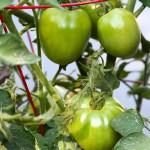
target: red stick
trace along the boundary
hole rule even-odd
[[[104,2],[109,0],[91,0],[91,1],[77,2],[71,3],[59,4],[63,7],[68,7],[77,6],[89,4],[93,3]],[[50,8],[53,6],[47,5],[42,5],[38,6],[6,6],[5,9],[41,9],[46,8]]]

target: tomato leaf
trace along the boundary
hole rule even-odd
[[[109,71],[105,73],[104,78],[105,79],[101,80],[100,89],[102,89],[102,90],[107,92],[111,92],[115,89],[119,87],[120,83],[117,78],[112,72],[113,71]]]
[[[11,95],[6,91],[2,89],[0,89],[0,103],[1,107],[0,111],[3,113],[14,114],[15,110],[14,104],[13,103],[11,99]]]
[[[141,97],[146,99],[150,99],[150,88],[149,88],[145,86],[139,86],[141,87],[137,87],[127,93],[131,94],[135,94],[133,95],[137,94],[141,96]]]
[[[48,150],[48,144],[46,140],[41,134],[37,133],[35,134],[34,134],[36,142],[35,145],[36,149],[40,149],[39,150],[41,149],[42,150]]]
[[[138,49],[137,53],[135,54],[134,58],[138,60],[143,58],[145,56],[145,52],[142,50]]]
[[[9,142],[5,140],[4,146],[9,150],[22,150],[20,149],[29,150],[35,150],[35,146],[34,148],[35,143],[35,139],[33,135],[27,130],[26,131],[23,125],[21,125],[14,123],[7,123],[7,126],[6,126],[9,130],[10,131],[11,139]]]
[[[37,0],[40,6],[41,5],[49,5],[57,8],[62,9],[62,8],[59,4],[57,0]]]
[[[62,125],[63,120],[64,122],[64,118],[61,116],[56,116],[46,124],[51,128],[45,133],[45,136],[44,136],[48,144],[48,148],[51,150],[51,149],[55,150],[59,149],[57,150],[76,150],[76,145],[72,138],[69,136],[68,131],[67,133],[65,129]]]
[[[142,48],[143,52],[149,53],[150,51],[150,41],[148,41],[142,34],[141,39]]]
[[[150,7],[150,1],[148,0],[138,0],[140,1],[144,4],[143,5]]]
[[[6,34],[4,35],[0,35],[0,63],[16,65],[21,64],[19,65],[26,64],[31,64],[35,63],[41,59],[37,56],[29,52],[28,50],[19,38],[13,34]]]
[[[12,4],[13,0],[1,0],[0,3],[0,9],[1,9],[8,5]]]
[[[99,88],[103,91],[107,92],[111,92],[115,89],[119,87],[120,83],[117,78],[116,75],[114,75],[112,70],[110,69],[105,69],[103,64],[101,65],[99,65],[99,62],[97,60],[97,56],[95,58],[93,57],[92,62],[92,66],[90,70],[90,74],[89,79],[92,88],[94,87]],[[92,54],[94,55],[92,56],[97,55],[95,52],[95,54]]]
[[[114,150],[149,150],[150,146],[150,140],[147,136],[140,132],[136,132],[138,133],[133,133],[125,137],[124,136],[121,140],[120,139],[116,145],[115,144]]]
[[[122,113],[114,119],[111,121],[111,125],[114,129],[115,131],[119,132],[122,136],[126,136],[132,133],[137,132],[142,132],[142,129],[145,127],[144,124],[143,120],[139,113],[134,109],[129,109]]]
[[[119,80],[123,79],[123,78],[127,77],[127,76],[130,72],[125,71],[125,67],[129,64],[126,62],[122,62],[124,63],[120,64],[120,67],[119,65],[117,72],[116,70],[116,75]]]

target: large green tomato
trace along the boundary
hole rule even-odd
[[[91,97],[89,94],[85,94],[80,98],[81,104],[79,108],[76,112],[74,117],[68,126],[68,130],[69,132],[77,142],[81,148],[85,149],[86,150],[112,150],[117,141],[120,139],[120,134],[114,131],[114,130],[110,125],[110,121],[118,115],[124,111],[124,110],[120,103],[115,99],[106,95],[105,100],[103,107],[99,110],[95,110],[91,108],[91,105],[89,105],[90,99],[91,101]]]
[[[84,5],[79,6],[82,7],[80,8],[86,11],[90,18],[92,23],[92,30],[91,37],[95,39],[97,39],[97,23],[99,19],[100,16],[105,15],[103,14],[107,12],[104,11],[103,5],[98,4],[94,3],[90,4]],[[121,0],[110,0],[106,2],[104,2],[106,5],[110,3],[112,4],[112,7],[119,7],[119,6],[121,2]]]
[[[66,65],[78,59],[83,52],[87,44],[91,34],[91,21],[89,17],[85,11],[81,9],[73,10],[74,11],[64,10],[60,10],[56,8],[50,8],[46,10],[45,10],[41,16],[39,24],[39,31],[41,44],[44,52],[47,57],[52,61],[61,65]]]
[[[140,31],[136,20],[132,13],[122,8],[116,8],[114,9],[105,15],[100,18],[99,17],[98,23],[98,27],[97,25],[98,31],[98,38],[102,46],[105,48],[106,52],[116,57],[125,58],[131,57],[136,53],[141,37]]]

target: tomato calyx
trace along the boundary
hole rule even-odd
[[[89,104],[92,110],[101,110],[105,103],[105,92],[100,92],[102,93],[98,93],[100,94],[98,95],[91,94],[91,102],[90,100]]]

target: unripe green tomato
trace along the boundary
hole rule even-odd
[[[98,21],[98,26],[97,24],[98,32],[98,38],[101,44],[105,49],[107,53],[112,55],[116,57],[125,58],[131,57],[136,53],[137,49],[138,46],[140,42],[141,36],[140,30],[135,17],[134,17],[132,13],[122,8],[115,8],[105,15],[101,17]]]
[[[81,9],[77,9],[72,11],[68,10],[60,10],[56,8],[48,8],[50,9],[45,10],[41,16],[39,24],[39,31],[41,44],[44,52],[47,57],[52,61],[58,64],[62,65],[66,65],[70,63],[71,63],[79,58],[83,52],[87,44],[91,34],[91,21],[89,17],[85,11]]]
[[[121,137],[119,133],[118,133],[111,127],[110,123],[112,119],[113,119],[123,112],[124,110],[120,103],[115,99],[109,96],[105,96],[105,101],[102,108],[100,110],[96,110],[94,109],[90,106],[91,96],[90,94],[85,94],[80,97],[81,106],[79,106],[79,107],[75,113],[73,118],[68,125],[68,130],[69,132],[77,142],[82,149],[87,150],[112,150],[114,146]]]
[[[99,19],[99,16],[100,18],[102,14],[103,15],[106,13],[103,7],[104,6],[99,4],[93,3],[92,4],[82,5],[80,6],[81,8],[82,9],[86,11],[86,12],[89,16],[91,20],[92,24],[92,30],[91,37],[95,39],[97,39],[97,23]],[[111,3],[113,8],[118,7],[119,5],[120,2],[121,4],[121,0],[110,0],[106,2],[104,2],[106,5]]]

